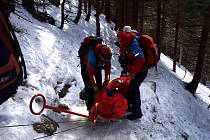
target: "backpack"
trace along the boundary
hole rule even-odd
[[[139,44],[143,51],[145,59],[145,63],[144,66],[149,69],[149,68],[156,67],[156,71],[157,69],[157,63],[159,59],[158,55],[158,51],[157,44],[154,44],[152,37],[151,37],[148,35],[141,35],[140,38],[140,42]]]
[[[85,38],[83,42],[81,42],[81,45],[78,51],[78,56],[80,59],[84,58],[84,55],[85,57],[88,52],[89,50],[90,49],[92,48],[93,49],[95,48],[97,44],[101,44],[103,40],[102,38],[93,36],[89,36]]]
[[[23,78],[23,71],[24,73],[24,79],[26,79],[27,78],[26,71],[25,63],[23,57],[20,47],[14,32],[12,29],[12,26],[9,20],[8,19],[0,8],[0,31],[1,29],[0,36],[0,91],[3,90],[8,87],[9,89],[12,87],[16,87],[22,82]]]

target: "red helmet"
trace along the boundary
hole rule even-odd
[[[104,61],[109,61],[110,60],[112,56],[111,49],[105,45],[104,44],[102,48],[101,46],[100,53],[100,58]]]

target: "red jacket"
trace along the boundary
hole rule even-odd
[[[100,59],[99,54],[100,56],[99,51],[103,45],[104,44],[98,44],[95,48],[94,50],[90,49],[86,56],[83,59],[83,63],[86,67],[89,74],[90,79],[93,86],[96,86],[97,84],[95,79],[96,69],[104,69],[105,71],[105,76],[104,81],[108,82],[110,79],[111,65],[111,61],[106,61],[106,62]]]
[[[139,72],[147,72],[145,71],[149,70],[144,67],[143,66],[145,62],[144,53],[143,55],[143,50],[140,48],[138,39],[139,39],[137,35],[135,33],[129,32],[130,33],[124,32],[118,32],[118,34],[117,36],[120,41],[120,55],[127,55],[124,57],[127,57],[129,62],[127,65],[128,69],[129,67],[130,74],[134,75],[138,73]]]
[[[98,114],[100,117],[113,120],[118,119],[124,116],[127,111],[128,107],[128,104],[126,98],[124,97],[127,91],[128,91],[128,87],[131,79],[131,77],[125,76],[127,77],[123,77],[117,78],[111,81],[107,86],[107,87],[101,90],[96,94],[95,103],[97,102],[99,103],[98,108]],[[109,93],[110,92],[112,93]]]

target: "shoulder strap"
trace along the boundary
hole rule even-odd
[[[155,61],[156,63],[156,54],[155,50],[152,50],[153,57],[154,63]],[[155,66],[157,72],[157,64],[155,63]]]

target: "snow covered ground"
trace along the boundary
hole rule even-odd
[[[47,100],[47,104],[54,105],[54,101],[59,98],[57,94],[62,87],[66,84],[70,85],[67,95],[60,102],[67,104],[71,110],[81,113],[87,114],[86,108],[84,102],[79,99],[79,93],[84,86],[80,74],[79,60],[77,57],[77,51],[83,38],[89,35],[95,35],[95,20],[92,16],[89,23],[82,18],[78,25],[71,23],[66,24],[64,30],[59,29],[46,23],[42,23],[34,19],[23,9],[19,7],[18,11],[21,11],[23,16],[34,23],[27,22],[16,15],[12,14],[11,21],[22,32],[16,33],[24,55],[28,72],[28,77],[26,86],[20,86],[16,95],[0,106],[0,140],[30,140],[34,139],[57,140],[85,139],[106,140],[145,140],[156,139],[163,140],[174,139],[206,140],[210,139],[210,110],[207,108],[210,103],[210,90],[204,86],[200,84],[195,99],[189,92],[184,89],[183,81],[189,82],[192,78],[188,71],[186,75],[184,71],[177,67],[177,73],[171,72],[172,62],[167,56],[161,54],[161,60],[158,65],[158,71],[151,70],[140,88],[142,104],[142,108],[144,116],[139,120],[132,121],[124,119],[115,122],[103,123],[99,122],[95,126],[91,126],[90,121],[83,118],[67,114],[60,114],[47,110],[43,112],[58,122],[67,121],[66,123],[59,123],[59,127],[55,135],[50,136],[34,131],[32,124],[36,122],[40,122],[40,116],[32,115],[29,109],[29,103],[32,96],[38,93],[44,94]],[[114,54],[112,60],[112,67],[111,78],[118,77],[121,69],[117,61],[117,49],[114,44],[115,32],[110,29],[110,25],[106,22],[103,14],[100,18],[101,22],[101,32],[106,44],[112,47]],[[59,13],[55,9],[54,13],[58,14],[57,16],[59,19]]]

